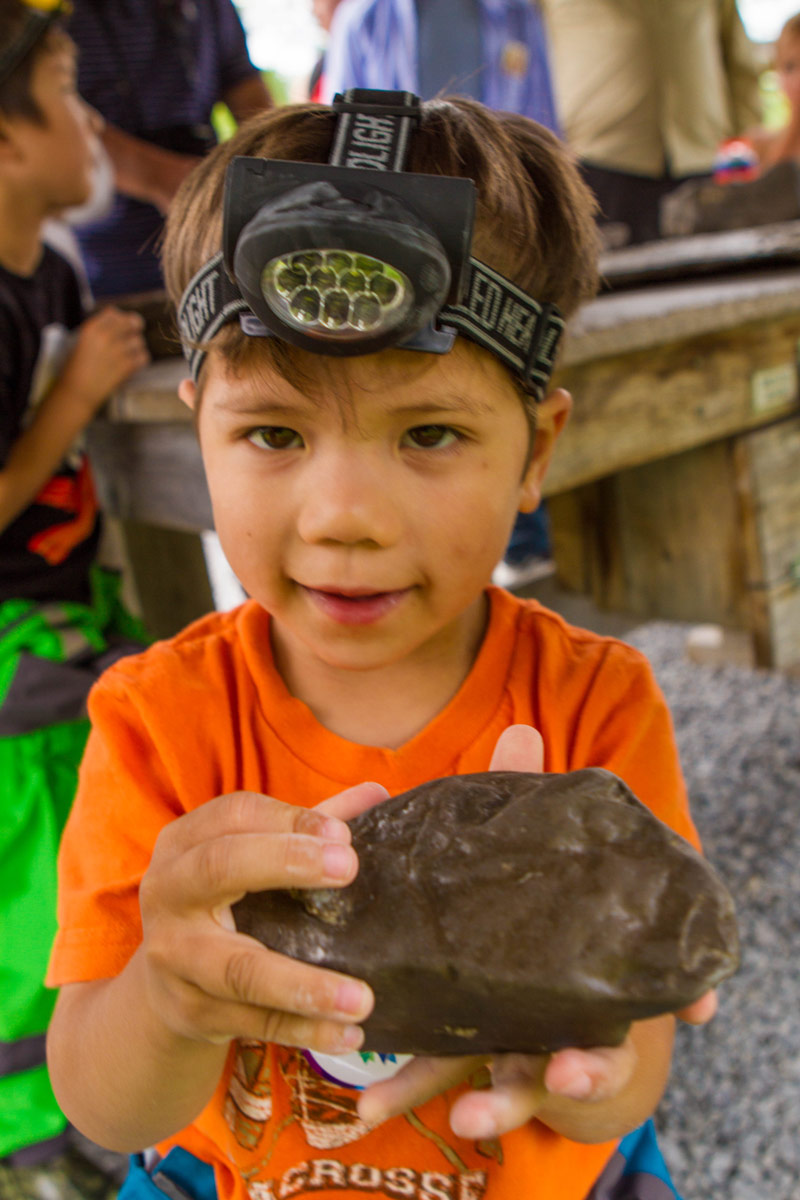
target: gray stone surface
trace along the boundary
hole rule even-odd
[[[800,1195],[800,801],[800,681],[776,673],[732,667],[711,668],[690,663],[683,654],[687,626],[657,622],[644,625],[625,636],[649,657],[671,707],[695,819],[707,854],[731,890],[737,903],[742,948],[742,968],[720,990],[720,1013],[707,1028],[678,1030],[671,1082],[657,1118],[662,1147],[684,1200],[797,1200]]]

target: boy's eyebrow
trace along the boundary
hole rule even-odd
[[[305,410],[318,410],[324,406],[325,400],[307,396],[288,402],[277,398],[263,397],[246,393],[239,396],[229,395],[214,402],[213,407],[221,411],[226,411],[242,416],[257,416],[265,414],[294,416]],[[440,413],[444,415],[460,412],[475,415],[482,415],[492,411],[492,404],[459,393],[445,396],[423,396],[417,400],[396,406],[385,405],[396,416],[411,416],[421,413],[429,414]]]

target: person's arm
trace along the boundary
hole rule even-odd
[[[222,99],[227,105],[238,124],[258,113],[274,107],[274,101],[263,79],[260,74],[253,74],[229,88],[223,95]]]
[[[719,16],[721,45],[729,85],[735,133],[740,134],[752,127],[760,125],[763,119],[759,82],[761,71],[753,45],[745,29],[738,11],[736,0],[721,0]]]
[[[102,134],[102,141],[113,165],[117,190],[130,197],[153,205],[163,213],[167,211],[172,198],[185,177],[201,159],[193,155],[182,154],[167,150],[127,133],[117,127],[107,123]]]
[[[375,85],[369,75],[370,65],[378,67],[374,60],[380,50],[375,44],[366,49],[367,33],[364,24],[365,8],[374,9],[374,3],[367,6],[359,0],[343,0],[333,13],[325,52],[320,100],[329,105],[336,94],[355,87],[365,88]],[[389,62],[380,64],[385,81],[382,86],[389,88],[395,86],[391,78],[391,68]],[[377,0],[390,13],[391,5],[385,0]]]
[[[76,344],[60,375],[38,408],[32,422],[15,441],[0,472],[0,530],[5,529],[33,500],[58,467],[78,434],[82,431],[111,392],[131,374],[149,361],[142,331],[144,323],[139,314],[108,308],[83,322]]]
[[[62,989],[48,1033],[48,1061],[53,1088],[66,1115],[84,1134],[110,1149],[127,1152],[158,1142],[187,1125],[208,1102],[219,1080],[231,1039],[245,1037],[339,1053],[359,1048],[364,1034],[354,1022],[365,1019],[374,1001],[367,984],[284,957],[235,932],[229,906],[246,892],[269,888],[343,886],[353,878],[358,867],[345,820],[387,796],[384,788],[368,783],[342,793],[311,811],[247,792],[220,797],[172,821],[161,832],[141,886],[142,943],[120,974],[111,979],[73,984]]]

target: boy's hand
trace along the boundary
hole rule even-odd
[[[364,1036],[357,1023],[367,1016],[375,1000],[364,982],[288,958],[235,931],[230,906],[248,891],[347,885],[357,873],[357,862],[347,825],[330,811],[334,808],[348,816],[386,798],[385,788],[367,783],[347,790],[316,810],[308,810],[247,791],[217,798],[163,828],[139,893],[143,925],[142,955],[151,1009],[174,1035],[207,1043],[224,1043],[239,1036],[341,1054],[358,1048]]]
[[[116,388],[136,371],[146,365],[150,359],[143,334],[145,321],[139,313],[126,311],[110,306],[88,317],[79,328],[76,343],[61,372],[59,383],[77,403],[83,406],[88,420]]]
[[[450,1126],[458,1136],[473,1139],[496,1138],[538,1116],[557,1127],[564,1122],[568,1136],[586,1126],[587,1132],[601,1131],[586,1140],[605,1140],[602,1121],[595,1126],[592,1113],[584,1123],[579,1110],[624,1096],[640,1064],[640,1051],[651,1036],[664,1037],[664,1018],[656,1018],[651,1022],[638,1022],[620,1047],[600,1047],[587,1050],[567,1049],[548,1055],[529,1056],[516,1054],[476,1057],[415,1058],[392,1078],[367,1088],[358,1101],[359,1116],[373,1126],[424,1102],[465,1080],[487,1061],[491,1067],[492,1087],[466,1093],[458,1098],[450,1110]],[[512,726],[500,736],[489,768],[493,770],[541,771],[543,765],[541,736],[528,726]],[[710,1020],[717,1008],[714,993],[709,993],[676,1015],[698,1025]]]

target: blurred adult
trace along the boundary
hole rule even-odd
[[[118,295],[159,289],[163,286],[156,251],[165,211],[183,178],[216,141],[210,119],[215,102],[224,100],[237,122],[272,104],[272,98],[248,53],[244,30],[231,0],[75,0],[68,30],[79,48],[79,91],[107,120],[102,140],[115,170],[116,193],[109,214],[76,230],[95,296]]]
[[[342,0],[332,18],[324,71],[323,100],[330,101],[335,93],[351,87],[386,88],[410,91],[427,99],[443,92],[477,98],[491,108],[516,112],[530,117],[555,130],[557,126],[548,58],[547,38],[541,10],[536,0]]]
[[[604,221],[627,226],[627,241],[640,242],[658,237],[660,199],[685,179],[710,174],[718,145],[759,123],[758,61],[733,0],[572,0],[542,0],[548,26],[557,110],[567,140],[579,157],[586,177],[600,203]]]
[[[342,0],[312,0],[312,14],[322,30],[327,34],[330,29],[334,13]],[[309,99],[315,102],[321,102],[324,87],[323,79],[325,60],[324,52],[319,57],[310,75],[308,87],[308,93]]]

